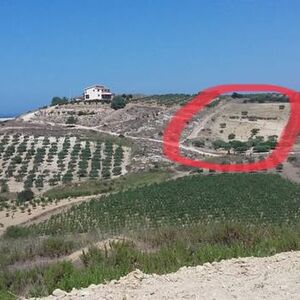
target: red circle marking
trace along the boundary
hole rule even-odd
[[[172,161],[188,166],[228,172],[247,172],[273,168],[280,163],[285,160],[297,138],[300,128],[300,93],[286,88],[273,85],[257,84],[234,84],[232,85],[222,85],[209,88],[202,91],[196,97],[186,104],[176,112],[167,125],[164,131],[163,142],[163,150],[165,155]],[[290,103],[290,117],[281,135],[276,147],[268,157],[257,162],[241,164],[222,164],[206,162],[201,160],[193,160],[181,155],[179,142],[181,134],[187,123],[197,113],[218,96],[224,93],[239,91],[256,92],[277,92],[287,96]]]

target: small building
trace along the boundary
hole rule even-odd
[[[96,100],[111,101],[113,97],[113,95],[109,89],[102,85],[94,85],[90,87],[88,87],[85,89],[84,90],[84,95],[83,93],[84,99],[85,100]]]

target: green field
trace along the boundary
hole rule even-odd
[[[189,101],[194,97],[194,95],[186,94],[164,94],[160,95],[152,95],[134,98],[129,101],[131,102],[135,102],[135,101],[151,103],[155,103],[159,105],[164,105],[168,106],[177,105],[183,105]]]
[[[167,171],[157,169],[159,170],[150,170],[149,172],[139,173],[133,173],[106,181],[102,180],[91,180],[74,183],[70,183],[66,185],[56,187],[51,189],[44,193],[44,197],[49,200],[60,199],[64,199],[70,197],[77,197],[91,195],[101,194],[110,192],[123,191],[129,188],[133,188],[141,186],[148,185],[154,183],[158,183],[171,178],[171,174]]]
[[[37,234],[45,234],[87,232],[97,229],[103,232],[118,233],[128,230],[134,230],[138,228],[145,228],[152,229],[163,226],[182,226],[194,224],[207,224],[213,222],[240,222],[250,224],[289,224],[298,222],[300,214],[300,186],[283,179],[279,175],[261,174],[221,174],[212,176],[197,175],[189,177],[180,178],[176,180],[130,190],[80,204],[61,214],[53,216],[47,221],[29,228],[30,232]]]

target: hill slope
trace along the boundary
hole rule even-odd
[[[300,271],[300,251],[283,253],[267,258],[245,258],[226,260],[218,263],[206,264],[202,266],[192,267],[183,267],[178,272],[165,275],[147,275],[137,270],[122,278],[118,281],[113,281],[105,285],[93,285],[88,288],[79,290],[73,289],[71,293],[66,293],[60,290],[54,290],[53,295],[42,299],[87,299],[91,300],[102,299],[113,299],[117,300],[130,299],[282,299],[299,299],[300,289],[299,273]]]

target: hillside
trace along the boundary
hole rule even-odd
[[[74,289],[69,293],[58,290],[54,290],[55,299],[68,299],[72,300],[83,299],[96,300],[103,299],[113,299],[117,300],[130,299],[221,299],[225,300],[238,299],[274,299],[287,300],[298,299],[300,291],[299,280],[300,252],[291,252],[289,253],[283,253],[267,258],[248,258],[228,260],[196,267],[184,267],[175,273],[164,275],[148,275],[137,270],[131,273],[117,281],[113,281],[107,284],[98,286],[94,285],[87,288],[78,290]],[[45,300],[52,300],[53,296],[41,299]]]
[[[14,299],[13,294],[28,297],[48,296],[58,288],[69,292],[74,288],[78,289],[120,278],[137,269],[147,274],[164,274],[176,271],[183,266],[195,266],[231,258],[253,256],[266,256],[285,251],[300,250],[299,220],[300,210],[299,202],[300,194],[299,154],[300,144],[298,140],[287,160],[273,169],[251,174],[222,174],[213,170],[196,169],[176,164],[166,158],[163,152],[163,136],[164,128],[176,111],[191,99],[191,95],[177,94],[134,97],[123,108],[114,110],[109,104],[96,101],[80,101],[45,107],[1,124],[0,131],[0,235],[0,299]],[[190,158],[222,163],[235,163],[259,161],[269,155],[274,149],[289,115],[289,106],[286,99],[274,94],[260,95],[226,95],[217,98],[187,124],[182,134],[180,147],[182,154]]]
[[[279,175],[263,174],[219,174],[213,176],[197,175],[140,187],[85,202],[50,217],[21,227],[10,227],[0,241],[0,264],[5,272],[0,274],[5,291],[10,291],[16,294],[27,296],[46,296],[58,288],[68,291],[119,278],[138,268],[144,272],[162,274],[173,272],[184,266],[193,266],[235,257],[258,256],[266,256],[285,251],[300,250],[299,219],[300,207],[299,202],[300,186],[283,179]],[[16,276],[22,280],[15,280]]]
[[[0,170],[1,204],[2,214],[0,223],[6,228],[4,208],[10,211],[19,211],[30,213],[42,203],[47,211],[48,195],[53,191],[57,196],[57,188],[64,187],[69,191],[68,186],[78,184],[82,185],[93,180],[99,180],[101,186],[104,181],[133,174],[148,172],[154,169],[161,169],[176,176],[192,173],[193,169],[177,165],[167,160],[162,151],[162,141],[164,129],[169,120],[180,107],[191,99],[192,95],[178,94],[169,94],[165,95],[139,96],[132,98],[123,109],[113,110],[109,104],[96,101],[73,101],[66,104],[45,107],[22,115],[15,120],[3,123],[0,129]],[[277,94],[255,95],[238,95],[232,96],[221,96],[194,117],[183,132],[181,142],[181,151],[186,157],[221,163],[243,163],[259,161],[264,158],[274,149],[289,115],[289,105],[286,99]],[[297,142],[288,160],[271,172],[277,171],[293,181],[300,182],[300,176],[297,168],[300,144]],[[25,189],[31,189],[37,199],[31,203],[17,200],[17,194]],[[90,193],[77,193],[78,196],[90,195]],[[77,196],[70,192],[69,197]],[[61,194],[56,200],[63,199]]]
[[[31,234],[52,235],[57,232],[66,233],[88,232],[97,229],[103,232],[109,232],[113,234],[120,234],[123,230],[153,229],[166,226],[206,224],[210,222],[216,223],[221,222],[241,222],[247,224],[294,224],[298,222],[300,214],[300,204],[297,200],[300,196],[300,186],[294,184],[275,175],[257,174],[220,174],[212,176],[195,175],[135,189],[91,200],[73,207],[69,210],[60,214],[53,216],[46,221],[29,227]]]

